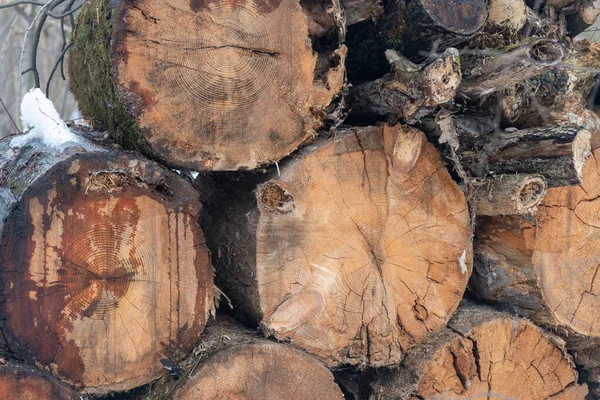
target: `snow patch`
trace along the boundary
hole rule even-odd
[[[69,130],[65,123],[60,117],[53,104],[39,88],[34,88],[25,94],[21,103],[21,119],[23,127],[30,130],[27,134],[16,137],[10,143],[10,147],[22,147],[33,140],[41,140],[45,145],[59,149],[63,148],[66,143],[71,142],[79,142],[78,137]]]
[[[458,259],[461,270],[461,273],[464,274],[467,272],[468,268],[466,262],[466,257],[467,253],[464,249],[462,254]]]
[[[191,171],[190,174],[194,180],[196,179],[199,174],[199,172],[195,171]]]

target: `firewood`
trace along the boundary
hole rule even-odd
[[[558,339],[525,320],[515,318],[507,314],[496,312],[484,307],[468,305],[460,308],[445,330],[432,334],[410,351],[400,367],[378,372],[370,385],[373,391],[369,399],[418,399],[429,398],[452,399],[506,398],[538,400],[547,399],[584,399],[588,391],[586,386],[577,383],[578,376],[571,359]]]
[[[274,342],[259,336],[257,331],[251,331],[227,320],[221,320],[217,323],[209,325],[203,334],[199,345],[200,357],[191,370],[191,375],[173,394],[174,400],[188,400],[246,398],[277,400],[287,398],[300,399],[336,399],[340,400],[344,397],[331,372],[318,360],[288,345]]]
[[[382,366],[399,362],[406,350],[430,332],[444,326],[462,296],[471,266],[471,228],[465,197],[448,173],[437,151],[417,129],[397,125],[347,129],[331,139],[322,139],[304,149],[267,176],[257,188],[252,185],[244,189],[244,180],[222,183],[203,224],[217,271],[217,284],[232,300],[235,308],[279,340],[288,340],[332,366],[345,364]]]
[[[540,39],[532,42],[519,45],[504,51],[479,51],[461,59],[463,78],[459,91],[468,97],[474,99],[501,90],[511,87],[524,80],[538,75],[557,66],[563,59],[565,51],[560,43],[546,39]]]
[[[47,372],[43,372],[32,367],[24,365],[11,363],[10,365],[0,365],[0,400],[71,400],[80,399],[80,396],[69,387],[59,381]]]
[[[574,37],[578,35],[594,24],[600,14],[600,8],[597,8],[594,4],[594,0],[582,0],[566,13],[566,22],[568,34],[569,36]]]
[[[386,51],[386,56],[394,71],[377,80],[360,85],[351,93],[350,106],[355,113],[364,115],[395,116],[409,122],[417,120],[430,113],[439,105],[451,101],[454,97],[461,80],[460,61],[458,51],[453,48],[449,48],[441,55],[420,65],[416,65],[395,51],[391,50]]]
[[[522,215],[529,214],[534,211],[536,206],[542,201],[546,191],[546,182],[542,175],[503,175],[482,183],[474,192],[474,200],[476,204],[476,211],[477,215]]]
[[[458,156],[462,165],[470,176],[479,177],[496,176],[506,174],[541,174],[546,179],[548,187],[556,187],[580,184],[582,180],[581,173],[586,160],[590,154],[590,143],[591,133],[582,127],[574,126],[554,126],[496,132],[496,123],[490,118],[474,116],[453,116],[448,113],[440,113],[437,118],[441,133],[439,141],[449,144]]]
[[[132,388],[158,378],[164,373],[159,360],[165,356],[177,359],[191,350],[213,307],[213,273],[198,220],[201,208],[197,193],[189,182],[166,168],[133,154],[104,148],[82,139],[57,149],[37,140],[17,149],[9,148],[9,138],[0,142],[0,335],[6,339],[10,353],[49,368],[61,379],[89,393],[104,393]]]
[[[599,282],[596,278],[598,270],[598,250],[600,246],[600,225],[598,221],[600,188],[600,175],[597,162],[600,156],[599,150],[595,150],[594,155],[588,160],[583,171],[583,184],[573,187],[549,189],[533,218],[507,217],[483,217],[478,220],[475,250],[475,270],[470,286],[480,298],[508,306],[537,323],[550,329],[554,329],[565,338],[570,348],[583,348],[600,342],[600,327],[596,322],[600,317]]]
[[[110,131],[121,144],[143,150],[146,154],[172,166],[194,170],[223,170],[250,169],[279,160],[293,151],[321,127],[331,101],[341,90],[344,84],[346,47],[321,42],[322,52],[318,53],[312,48],[310,37],[319,33],[309,31],[328,24],[332,17],[328,14],[321,19],[314,15],[315,8],[308,9],[305,16],[299,0],[256,0],[228,2],[215,0],[169,1],[146,0],[134,3],[121,0],[113,10],[107,0],[92,0],[80,15],[69,60],[72,89],[80,104],[83,114],[100,129]],[[323,2],[308,2],[310,6]]]

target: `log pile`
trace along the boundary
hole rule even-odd
[[[56,147],[38,139],[6,138],[0,141],[0,397],[64,399],[116,395],[126,399],[212,399],[216,398],[373,399],[476,398],[565,399],[600,398],[600,114],[594,102],[600,68],[600,45],[572,39],[600,14],[591,1],[466,0],[462,1],[408,0],[89,0],[79,13],[67,64],[72,88],[89,126],[69,126],[76,139]]]

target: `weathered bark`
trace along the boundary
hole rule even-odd
[[[370,399],[421,399],[425,398],[458,399],[485,399],[495,398],[573,400],[586,398],[587,386],[576,383],[578,376],[571,358],[565,351],[561,341],[527,321],[483,307],[468,305],[460,308],[445,330],[430,335],[421,344],[410,350],[402,365],[396,369],[378,371],[370,385],[372,389]]]
[[[237,398],[275,400],[287,398],[301,399],[343,399],[343,395],[332,374],[324,365],[314,358],[288,345],[277,343],[260,337],[257,331],[251,331],[227,320],[222,320],[207,327],[201,338],[199,359],[193,364],[192,375],[183,382],[179,382],[180,387],[173,393],[173,399],[178,400],[226,399]]]
[[[351,93],[350,106],[355,113],[365,115],[389,116],[393,115],[410,122],[417,120],[433,111],[439,105],[452,100],[461,81],[460,62],[458,51],[453,48],[449,48],[441,55],[420,65],[416,65],[398,53],[392,50],[386,50],[386,56],[394,71],[377,80],[360,85]]]
[[[82,138],[62,148],[51,148],[37,141],[18,149],[10,149],[8,138],[0,142],[0,267],[0,332],[12,354],[50,368],[58,377],[87,392],[96,393],[125,390],[148,382],[164,374],[158,359],[166,355],[177,360],[190,350],[201,331],[213,306],[213,272],[198,219],[202,207],[191,184],[173,172],[133,154],[101,148]]]
[[[11,363],[10,365],[0,365],[0,400],[74,400],[81,399],[79,395],[66,385],[60,382],[49,374],[29,366]]]
[[[541,174],[546,179],[548,187],[556,187],[580,184],[582,180],[581,173],[586,160],[590,154],[590,143],[591,133],[583,128],[575,126],[564,126],[544,127],[510,131],[496,132],[494,120],[484,117],[451,116],[447,113],[440,113],[437,118],[441,133],[440,142],[447,143],[453,148],[465,170],[470,176],[479,177],[496,176],[506,174]]]
[[[565,338],[570,348],[580,348],[600,342],[600,327],[597,323],[600,317],[600,281],[596,277],[599,268],[600,228],[598,217],[600,210],[600,196],[599,149],[594,154],[586,164],[583,173],[583,183],[578,186],[548,190],[533,219],[513,218],[481,218],[478,222],[475,250],[475,270],[470,286],[480,297],[509,306],[521,314],[550,329],[554,329]]]
[[[498,52],[486,50],[476,51],[461,59],[461,64],[463,79],[458,91],[470,98],[474,99],[501,90],[511,87],[527,79],[538,75],[555,67],[562,61],[565,51],[560,43],[545,39],[539,39],[530,43],[522,44],[502,52]]]
[[[582,376],[583,381],[587,383],[589,388],[590,394],[593,396],[592,399],[600,399],[600,346],[596,346],[589,348],[578,350],[573,352],[573,358]]]
[[[144,150],[147,154],[172,166],[194,170],[231,170],[251,168],[278,161],[314,135],[320,126],[332,100],[343,89],[346,47],[335,44],[318,54],[310,45],[310,36],[318,36],[335,18],[326,11],[323,2],[306,1],[306,9],[296,0],[256,0],[228,2],[215,0],[171,1],[146,0],[134,2],[116,1],[116,8],[111,8],[108,0],[92,0],[81,13],[69,59],[72,90],[80,103],[83,114],[101,129],[110,131],[121,144]],[[321,9],[327,14],[321,18],[314,13]]]
[[[469,276],[471,251],[470,224],[465,197],[448,173],[437,152],[420,131],[413,128],[383,126],[350,129],[306,148],[280,166],[280,176],[275,172],[253,192],[254,186],[244,191],[237,181],[221,188],[222,192],[211,201],[210,218],[204,225],[217,269],[218,284],[240,310],[278,339],[287,339],[332,366],[347,364],[380,366],[399,362],[404,352],[428,333],[443,326],[458,304]]]
[[[524,215],[534,212],[535,208],[542,200],[546,191],[546,182],[542,175],[504,175],[483,182],[473,193],[473,199],[476,205],[476,215]]]
[[[368,20],[375,20],[383,14],[384,10],[382,0],[341,0],[345,11],[346,24],[351,25]]]

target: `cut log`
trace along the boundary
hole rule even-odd
[[[532,213],[537,205],[542,201],[546,191],[546,182],[542,175],[502,175],[481,184],[473,193],[473,198],[476,205],[476,215],[524,215]]]
[[[111,8],[108,0],[92,0],[81,14],[70,53],[71,86],[85,116],[101,129],[110,131],[121,144],[142,149],[147,154],[172,166],[197,170],[230,170],[252,168],[277,161],[287,155],[312,136],[321,125],[328,106],[343,87],[346,48],[337,44],[318,54],[311,46],[309,27],[327,26],[332,17],[328,14],[321,20],[313,14],[314,8],[307,9],[308,20],[298,0],[259,0],[237,1],[199,0],[188,1],[178,0],[117,1],[116,9]]]
[[[391,50],[386,50],[386,56],[393,68],[393,72],[377,80],[360,85],[351,93],[350,106],[355,113],[365,115],[390,116],[396,116],[410,123],[430,113],[439,105],[452,100],[461,81],[460,60],[458,51],[453,48],[449,48],[441,55],[418,66],[395,51]]]
[[[28,366],[10,363],[10,365],[0,365],[0,400],[72,400],[81,399],[79,395],[66,385],[60,382],[55,378],[49,374]]]
[[[370,385],[372,389],[370,399],[403,399],[412,400],[428,398],[455,399],[515,399],[544,400],[548,399],[583,400],[588,391],[586,386],[577,383],[578,376],[571,358],[566,352],[559,339],[545,332],[528,321],[520,319],[479,306],[467,306],[460,309],[448,324],[449,328],[429,336],[421,344],[410,350],[402,365],[396,369],[380,371]]]
[[[521,30],[527,21],[527,8],[525,0],[490,0],[489,7],[489,12],[488,23],[504,26],[515,31]]]
[[[301,400],[306,399],[343,400],[343,394],[334,380],[333,374],[318,360],[288,345],[267,340],[259,336],[257,332],[248,330],[225,320],[209,326],[203,334],[199,347],[201,352],[191,371],[193,374],[172,394],[175,400],[231,399],[235,398],[275,400],[289,398]]]
[[[422,132],[412,128],[384,126],[350,129],[308,147],[285,163],[254,191],[255,185],[243,190],[239,181],[223,186],[208,214],[211,218],[204,226],[217,269],[218,285],[232,299],[234,306],[276,338],[286,340],[319,357],[330,367],[344,364],[380,366],[399,362],[405,350],[430,332],[442,327],[455,309],[465,289],[471,266],[471,229],[465,197],[448,173],[435,148],[427,142]]]
[[[446,34],[468,36],[477,32],[484,24],[488,16],[487,0],[467,0],[444,2],[433,0],[391,0],[386,12],[385,23],[388,37],[392,35],[396,36],[400,32],[408,30],[410,35],[414,38],[421,38],[426,37],[428,41],[434,40],[441,35]],[[407,25],[406,21],[411,21]]]
[[[448,113],[439,113],[437,119],[440,130],[440,142],[447,143],[453,148],[466,172],[471,176],[477,177],[496,176],[506,174],[541,174],[546,179],[548,187],[556,187],[580,184],[582,180],[581,175],[584,164],[590,154],[590,143],[591,133],[583,128],[575,126],[558,126],[496,132],[496,124],[492,119],[483,117],[452,116]]]
[[[600,283],[597,278],[600,243],[600,200],[599,149],[594,154],[586,164],[583,173],[583,183],[579,186],[548,190],[533,219],[484,217],[478,221],[475,251],[475,270],[470,286],[479,297],[508,306],[537,323],[550,329],[554,329],[565,338],[570,348],[581,348],[600,342]]]
[[[201,208],[197,193],[188,182],[173,172],[133,154],[100,148],[81,138],[79,142],[57,149],[36,141],[19,149],[10,149],[7,138],[0,144],[0,330],[11,353],[51,369],[55,375],[86,392],[99,393],[129,389],[160,377],[165,372],[158,361],[165,356],[177,359],[189,352],[201,332],[213,306],[213,272],[198,219]]]
[[[583,0],[578,3],[571,12],[567,12],[566,19],[567,30],[570,37],[574,37],[578,35],[594,24],[600,14],[600,8],[598,8],[594,5],[595,1],[593,0]]]
[[[344,8],[347,25],[351,25],[368,20],[375,20],[383,14],[384,8],[381,0],[341,0]]]
[[[471,54],[462,58],[461,63],[463,78],[459,91],[468,97],[474,99],[501,90],[511,87],[527,79],[538,75],[555,67],[562,61],[565,51],[561,45],[555,41],[544,39],[540,39],[529,43],[519,45],[503,52],[481,51],[475,51]]]

